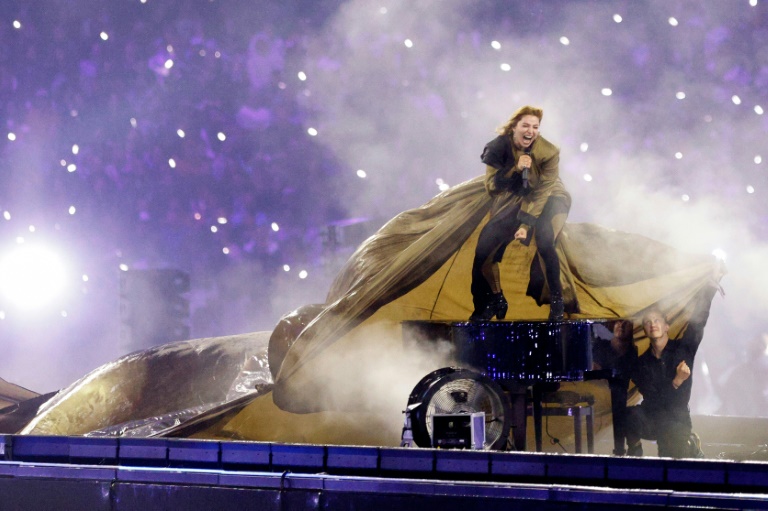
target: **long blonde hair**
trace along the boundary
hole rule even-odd
[[[507,122],[505,125],[497,129],[497,132],[502,135],[511,135],[518,122],[526,115],[531,115],[537,117],[541,123],[543,116],[543,109],[527,105],[518,109]]]

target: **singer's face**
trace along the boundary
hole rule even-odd
[[[516,148],[525,150],[527,148],[531,146],[539,134],[539,126],[540,120],[538,117],[531,115],[526,115],[521,118],[513,129],[513,143]]]

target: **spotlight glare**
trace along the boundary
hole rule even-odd
[[[613,21],[617,23],[621,23],[623,20],[622,16],[619,14],[614,14],[613,17]]]
[[[363,179],[367,177],[367,175],[366,171],[362,169],[358,169],[356,173],[356,174],[359,178]]]
[[[681,198],[684,202],[686,202],[690,200],[690,196],[687,194],[683,194]]]
[[[754,108],[755,113],[759,115],[762,115],[764,112],[763,108],[759,105],[756,105]]]
[[[681,91],[680,91],[676,93],[676,98],[680,100],[685,99],[686,95],[685,92]]]
[[[583,179],[587,182],[591,182],[593,179],[594,178],[590,175],[592,174],[584,174]]]
[[[307,79],[307,75],[302,71],[301,70],[298,74],[298,76],[299,80],[304,81],[308,80]]]
[[[511,65],[507,63],[502,63],[500,66],[501,70],[507,72],[511,70]]]
[[[305,270],[301,270],[299,273],[299,278],[302,279],[306,279],[308,275],[308,272]]]
[[[753,186],[752,185],[748,185],[746,188],[747,193],[749,194],[753,194],[755,190]]]
[[[102,31],[100,34],[100,38],[104,41],[107,41],[109,38],[108,34],[106,32]]]
[[[760,164],[762,162],[762,158],[761,155],[756,155],[753,160],[755,164]]]
[[[38,309],[58,297],[64,290],[66,286],[67,271],[59,256],[52,251],[42,246],[22,245],[6,255],[0,262],[0,288],[7,299],[21,309],[27,310]]]
[[[317,136],[318,132],[315,128],[310,127],[309,129],[308,127],[307,133],[311,136]]]
[[[585,142],[584,142],[580,144],[580,151],[582,152],[586,152],[588,149],[589,148],[589,144]]]
[[[9,132],[7,136],[7,137],[10,141],[14,141],[16,140],[16,136],[15,133],[11,132]]]
[[[491,42],[491,47],[496,50],[500,50],[501,48],[501,44],[497,41],[495,40]]]
[[[602,88],[601,91],[602,95],[607,96],[611,96],[613,92],[612,89],[608,88]]]
[[[274,221],[271,225],[271,229],[275,232],[278,232],[280,228],[279,229],[279,225],[275,222]]]
[[[740,105],[741,103],[741,98],[737,95],[733,95],[731,99],[732,99],[732,102],[736,105]]]
[[[223,132],[218,132],[217,135],[218,140],[223,142],[224,141],[225,141],[227,137],[226,136]]]
[[[413,43],[412,40],[408,39],[407,38],[404,42],[404,44],[407,48],[411,48],[413,47]]]
[[[562,45],[567,46],[570,44],[570,39],[564,36],[561,36],[559,40],[559,41]]]
[[[675,17],[670,17],[668,20],[669,24],[672,26],[678,26],[679,22],[678,21]]]

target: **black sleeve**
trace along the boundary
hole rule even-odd
[[[681,339],[687,346],[694,356],[703,337],[704,329],[709,318],[711,302],[718,288],[712,285],[708,285],[700,291],[694,300],[694,311],[690,318],[686,329]]]
[[[501,135],[486,144],[481,155],[481,161],[487,165],[497,169],[494,179],[494,185],[497,190],[509,190],[514,192],[522,189],[522,176],[518,172],[509,177],[503,177],[515,164],[514,156],[512,152],[508,136]]]

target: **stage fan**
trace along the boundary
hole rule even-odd
[[[465,369],[453,367],[446,367],[435,371],[424,377],[414,388],[409,398],[408,405],[414,442],[421,447],[432,447],[432,416],[436,414],[458,414],[480,412],[485,412],[485,442],[483,448],[487,450],[502,450],[506,447],[511,425],[511,411],[508,397],[498,384],[481,374]]]

